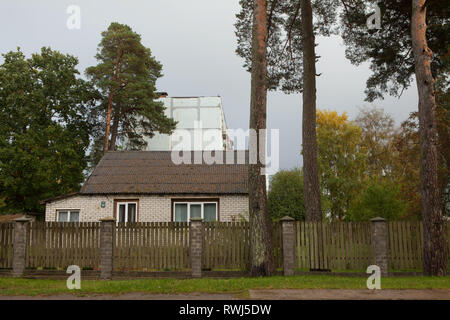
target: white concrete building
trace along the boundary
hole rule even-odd
[[[169,135],[156,133],[154,137],[150,139],[146,139],[147,147],[142,151],[161,151],[184,150],[233,150],[233,144],[227,135],[227,127],[221,97],[217,96],[201,97],[169,97],[163,94],[159,101],[163,101],[165,108],[165,115],[173,119],[178,122],[177,127],[173,134]],[[195,134],[195,129],[201,129],[202,135]],[[124,140],[124,148],[127,149],[127,142]]]

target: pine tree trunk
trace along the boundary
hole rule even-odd
[[[437,170],[438,160],[437,148],[438,138],[436,121],[435,117],[436,109],[434,82],[430,66],[432,55],[431,51],[427,44],[426,35],[426,9],[424,5],[427,0],[412,0],[412,16],[411,25],[412,45],[414,57],[416,78],[419,100],[419,123],[420,143],[421,161],[420,168],[422,213],[424,229],[423,239],[424,275],[443,276],[446,274],[446,263],[447,265],[444,230],[444,223],[441,208],[439,193]]]
[[[113,90],[111,87],[108,100],[107,115],[106,120],[106,124],[105,139],[104,150],[105,152],[109,150],[109,140],[111,121],[112,107],[113,97],[114,95]]]
[[[114,116],[113,123],[111,129],[111,138],[109,144],[109,150],[114,151],[116,150],[116,144],[118,132],[119,122],[119,112],[116,112]]]
[[[316,60],[315,51],[315,40],[313,28],[313,22],[311,0],[301,0],[302,33],[303,33],[302,43],[303,47],[303,90],[302,94],[303,102],[302,141],[303,146],[302,150],[303,156],[304,180],[304,185],[305,213],[307,221],[322,221],[322,216],[318,169],[316,130],[316,73],[315,64]]]
[[[266,192],[266,184],[265,175],[261,174],[262,164],[262,159],[258,158],[257,164],[249,164],[249,209],[251,253],[251,269],[250,271],[252,276],[264,276],[271,275],[274,270],[273,261],[272,238],[272,233],[270,219],[268,215]],[[255,152],[259,155],[260,148],[265,148],[265,141],[259,141],[259,130],[266,128],[267,73],[266,49],[267,43],[267,0],[254,0],[254,10],[252,40],[251,96],[250,117],[250,129],[255,129],[257,135],[250,135],[249,142],[249,146],[250,152]]]
[[[110,145],[109,140],[110,130],[111,124],[112,108],[115,89],[113,86],[111,86],[108,99],[107,113],[106,122],[106,128],[105,137],[104,152],[108,151]],[[118,46],[116,59],[115,63],[115,67],[112,80],[116,82],[118,78],[120,60],[122,56],[122,50]]]

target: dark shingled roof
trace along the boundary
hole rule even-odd
[[[233,151],[223,152],[223,164],[213,164],[209,165],[203,162],[195,165],[193,160],[197,155],[202,159],[202,151],[189,152],[190,159],[192,164],[175,164],[172,160],[170,151],[116,151],[106,153],[82,188],[79,194],[201,194],[248,194],[248,188],[248,161],[248,151]],[[234,158],[233,164],[227,164],[227,155]],[[237,158],[244,159],[246,163],[238,162]]]

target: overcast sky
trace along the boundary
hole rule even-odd
[[[86,67],[96,64],[94,57],[102,33],[112,21],[127,24],[142,36],[143,44],[151,49],[153,54],[163,65],[163,76],[157,83],[157,90],[168,92],[170,96],[188,96],[221,95],[223,102],[228,128],[248,128],[249,116],[250,76],[242,67],[242,60],[235,54],[236,40],[234,32],[235,15],[239,10],[238,0],[129,0],[125,1],[111,0],[0,0],[0,54],[13,50],[19,46],[27,56],[44,46],[77,56],[80,62],[79,69],[82,74]],[[353,118],[358,112],[358,108],[370,106],[364,102],[365,83],[370,73],[368,65],[353,66],[345,59],[343,41],[338,37],[318,39],[317,55],[321,56],[317,66],[317,72],[322,74],[317,80],[317,108],[345,111]],[[302,106],[300,94],[286,95],[280,92],[268,93],[268,128],[280,128],[280,166],[285,169],[301,166],[301,112]],[[400,99],[388,97],[374,104],[392,115],[397,123],[406,119],[410,112],[417,110],[417,93],[414,85]],[[66,25],[69,15],[66,11],[69,5],[78,5],[81,9],[81,30],[69,30]]]

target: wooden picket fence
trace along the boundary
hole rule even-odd
[[[276,269],[279,269],[283,268],[283,260],[282,239],[282,233],[281,224],[277,222],[273,222],[272,225],[272,242],[274,253],[274,265]]]
[[[208,270],[217,269],[243,270],[247,268],[249,260],[250,254],[249,250],[250,246],[249,227],[248,223],[242,222],[232,223],[234,222],[204,222],[203,261],[203,268]]]
[[[314,222],[296,222],[297,239],[296,252],[297,268],[304,270],[363,270],[369,265],[372,259],[372,249],[370,229],[370,222],[334,222],[330,223]]]
[[[333,270],[366,270],[368,266],[372,264],[373,254],[371,236],[370,222],[348,222],[346,223],[338,222],[329,224],[329,235],[326,244],[328,244],[330,249],[329,255],[330,263],[329,268]]]
[[[414,269],[419,270],[423,268],[423,225],[421,221],[397,221],[393,222],[388,222],[389,264],[393,270],[405,270]],[[447,252],[448,262],[447,269],[450,270],[450,222],[448,221],[445,226],[445,231],[447,243]]]
[[[296,222],[296,229],[296,256],[297,268],[302,270],[365,271],[367,267],[373,263],[373,247],[371,239],[370,222],[333,222],[329,223],[315,222]],[[423,270],[423,226],[421,221],[394,221],[388,223],[388,245],[389,265],[390,271],[402,271]],[[446,226],[448,261],[448,268],[450,271],[450,222],[446,222]]]
[[[248,270],[250,262],[250,231],[248,222],[209,222],[204,224],[204,242],[203,268],[209,270]],[[282,268],[282,248],[281,227],[279,223],[272,223],[272,234],[274,254],[274,261],[276,268]]]
[[[100,222],[85,222],[81,223],[75,222],[60,223],[56,222],[32,222],[29,226],[28,238],[27,263],[27,268],[35,268],[64,269],[71,265],[77,265],[81,268],[86,269],[98,269],[100,260]]]
[[[114,264],[116,270],[124,271],[137,270],[144,270],[148,271],[159,270],[184,270],[190,268],[189,249],[189,227],[188,223],[176,222],[142,222],[144,223],[118,224],[116,228],[116,240]]]
[[[12,268],[13,244],[13,223],[0,223],[0,268]]]
[[[371,264],[373,256],[370,227],[370,222],[316,222],[312,223],[296,222],[296,268],[300,270],[363,271]],[[154,271],[159,270],[190,270],[189,245],[189,224],[177,222],[146,222],[130,224],[118,224],[116,228],[116,239],[114,263],[115,269],[123,271],[142,270]],[[31,222],[29,226],[28,239],[27,268],[49,268],[64,269],[74,264],[86,269],[98,269],[100,257],[100,222],[68,223],[43,222]],[[248,222],[206,222],[204,226],[203,268],[209,270],[246,270],[250,262],[250,231]],[[391,271],[421,270],[423,261],[423,227],[421,221],[388,221],[388,240],[389,264]],[[0,268],[12,268],[13,223],[0,223]],[[282,269],[282,236],[280,223],[274,221],[272,225],[273,235],[274,263],[277,269]],[[450,271],[450,223],[446,223],[448,258]]]

